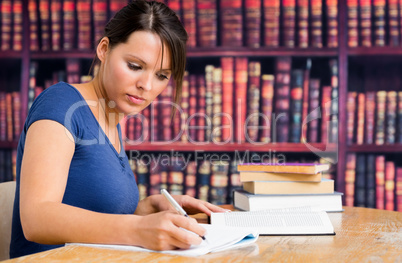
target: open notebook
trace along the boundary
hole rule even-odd
[[[214,226],[229,226],[241,228],[242,227],[248,227],[256,228],[260,235],[334,235],[334,228],[326,212],[324,211],[317,211],[311,207],[299,207],[295,208],[273,209],[260,211],[244,212],[218,213],[211,213],[211,224]]]
[[[192,246],[188,249],[157,251],[146,249],[141,247],[125,245],[112,245],[98,244],[76,243],[69,243],[65,245],[76,245],[93,247],[102,248],[135,251],[154,252],[186,256],[198,256],[213,252],[221,251],[238,247],[247,245],[255,242],[258,237],[258,233],[256,229],[244,228],[239,228],[223,226],[216,226],[205,224],[199,224],[207,230],[207,234],[205,235],[206,241],[203,240],[201,244],[197,246]]]

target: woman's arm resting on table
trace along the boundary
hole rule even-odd
[[[20,210],[22,227],[26,238],[31,241],[44,244],[63,244],[69,242],[77,242],[136,245],[159,250],[188,247],[192,244],[198,244],[202,241],[198,236],[180,229],[179,226],[199,235],[203,235],[205,231],[202,227],[198,226],[195,221],[170,212],[165,212],[146,216],[103,214],[63,204],[62,201],[67,181],[69,168],[74,152],[75,145],[71,135],[61,124],[50,120],[41,120],[32,124],[27,133],[25,148],[21,169]]]

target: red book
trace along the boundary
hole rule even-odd
[[[188,47],[195,47],[197,46],[196,37],[196,31],[197,27],[196,22],[196,5],[195,0],[187,0],[182,2],[183,22],[183,24],[188,34],[188,39],[187,43]]]
[[[352,144],[353,142],[354,137],[354,133],[356,106],[356,101],[357,93],[355,92],[348,92],[347,103],[346,107],[347,111],[347,139],[346,141],[348,145]]]
[[[354,204],[354,196],[355,184],[356,164],[356,154],[354,153],[348,153],[346,159],[347,157],[346,162],[345,183],[345,205],[348,206],[353,206]]]
[[[41,49],[42,51],[46,51],[50,50],[50,5],[48,0],[39,0],[39,11],[41,23]]]
[[[332,87],[330,86],[323,86],[322,91],[322,99],[321,106],[322,110],[321,125],[321,143],[328,143],[329,141],[329,136],[328,138],[330,125],[331,107],[331,99]]]
[[[249,143],[254,143],[258,141],[259,121],[260,97],[260,88],[261,70],[261,66],[260,62],[251,61],[253,62],[249,62],[248,71],[248,85],[247,108],[247,120],[246,127],[247,125],[246,141],[251,142]]]
[[[197,176],[196,178],[197,172],[197,165],[196,161],[190,161],[187,166],[186,168],[184,185],[185,187],[185,194],[190,196],[192,197],[196,197],[196,188]]]
[[[373,15],[374,13],[374,42],[375,46],[385,46],[385,30],[386,22],[385,15],[386,5],[386,1],[384,0],[373,0],[373,4],[374,10]]]
[[[394,200],[395,180],[395,166],[394,162],[388,160],[385,164],[385,209],[388,210],[393,211],[395,207],[394,206]]]
[[[22,129],[21,128],[21,96],[20,92],[14,91],[16,92],[12,92],[12,101],[13,121],[13,126],[12,124],[13,132],[13,140],[18,140]]]
[[[12,22],[12,1],[10,0],[4,0],[0,2],[1,6],[1,50],[5,51],[6,50],[10,50],[11,48],[11,42]]]
[[[368,144],[373,144],[374,142],[374,135],[375,117],[376,103],[375,101],[376,93],[375,91],[371,91],[366,93],[366,98],[365,125],[365,143]]]
[[[170,80],[167,86],[162,92],[159,97],[159,101],[158,106],[159,116],[154,116],[155,118],[159,118],[159,122],[161,129],[161,134],[160,132],[161,137],[160,140],[163,141],[168,141],[172,140],[171,118],[172,112],[172,104],[173,84]]]
[[[121,9],[127,5],[128,1],[126,0],[109,0],[109,15],[110,15],[109,19],[113,18],[116,13]],[[174,0],[169,0],[169,2],[173,1]]]
[[[385,131],[386,111],[386,100],[387,92],[385,91],[377,91],[376,94],[376,112],[375,133],[375,144],[379,145],[383,145],[385,141]]]
[[[63,0],[63,49],[66,50],[70,50],[75,48],[76,47],[75,42],[76,44],[76,23],[75,19],[76,19],[75,11],[76,7],[75,2],[74,0]]]
[[[308,120],[307,119],[309,103],[309,95],[310,75],[311,64],[311,59],[307,59],[306,68],[304,71],[303,80],[303,101],[301,121],[302,123],[301,135],[300,142],[306,142],[307,140],[307,127],[308,127],[307,123],[303,123]]]
[[[104,28],[107,22],[107,12],[108,10],[107,1],[101,0],[93,0],[93,20],[94,40],[96,44],[100,40],[103,35]]]
[[[248,58],[244,57],[236,57],[235,60],[235,90],[234,88],[235,100],[234,105],[236,105],[235,109],[236,109],[234,114],[235,118],[235,141],[240,143],[245,141],[245,126],[247,107],[247,92],[248,70]]]
[[[273,115],[272,113],[273,107],[274,84],[274,75],[270,75],[265,74],[262,75],[261,96],[261,110],[262,114],[261,121],[261,125],[263,128],[260,134],[260,141],[267,143],[271,141],[271,127]]]
[[[298,1],[297,2],[297,14],[298,19],[297,24],[298,28],[297,32],[298,36],[298,46],[301,47],[305,48],[309,46],[309,30],[308,32],[309,24],[309,1],[307,0],[300,0]]]
[[[282,1],[283,5],[283,45],[286,47],[294,47],[295,45],[295,20],[296,14],[295,9],[296,1],[294,0],[284,0]]]
[[[323,46],[322,39],[322,1],[324,0],[311,0],[311,38],[310,36],[311,42],[311,46],[320,48]]]
[[[13,128],[13,110],[12,97],[12,93],[6,93],[6,110],[7,136],[7,141],[13,141],[14,137]]]
[[[0,91],[0,141],[6,141],[7,139],[7,110],[6,93],[2,91]]]
[[[385,143],[388,144],[394,144],[396,141],[397,119],[397,92],[395,91],[388,91],[387,93],[386,110],[386,114],[385,135]]]
[[[51,41],[52,45],[51,46],[53,51],[59,51],[61,48],[61,39],[62,15],[62,4],[61,0],[53,0],[50,7],[51,13]]]
[[[182,92],[181,109],[180,124],[181,122],[180,130],[181,134],[180,139],[183,143],[188,141],[188,127],[187,122],[189,115],[188,110],[189,112],[189,99],[190,93],[189,95],[190,85],[189,73],[186,71],[184,75],[184,77],[182,85]]]
[[[206,122],[207,118],[206,113],[206,90],[205,77],[202,75],[198,75],[197,78],[197,83],[198,91],[197,89],[198,97],[197,112],[198,116],[197,121],[197,125],[199,128],[197,132],[197,141],[202,142],[206,141],[205,140],[206,128]]]
[[[221,130],[222,124],[222,69],[220,68],[213,68],[212,75],[212,120],[211,118],[212,123],[212,127],[211,138],[213,142],[221,142],[222,140],[222,128]]]
[[[264,45],[267,46],[278,47],[279,45],[280,12],[280,0],[263,0],[264,20]]]
[[[196,129],[197,121],[196,117],[197,111],[197,96],[198,92],[197,81],[197,76],[193,74],[192,73],[189,77],[189,107],[188,114],[189,114],[187,122],[189,123],[188,129],[189,131],[188,135],[189,135],[191,142],[197,141],[197,127]]]
[[[221,45],[224,46],[238,47],[243,46],[243,7],[242,0],[220,0],[220,10],[221,26],[220,31],[221,41]]]
[[[347,5],[348,23],[348,46],[351,47],[357,47],[359,44],[359,39],[358,18],[358,0],[347,0]]]
[[[364,143],[364,139],[365,119],[365,105],[366,101],[365,94],[363,93],[359,93],[357,99],[357,108],[358,106],[356,119],[357,121],[357,128],[356,139],[356,143],[360,145]]]
[[[388,0],[388,17],[389,33],[388,42],[390,46],[399,46],[400,41],[399,36],[400,38],[399,25],[399,21],[398,10],[399,12],[398,4],[398,0]]]
[[[246,37],[245,35],[246,45],[249,47],[254,47],[256,48],[260,46],[261,36],[261,0],[245,0],[245,17]]]
[[[212,120],[213,114],[212,116],[213,100],[213,76],[214,66],[208,64],[205,68],[205,85],[206,89],[205,98],[205,111],[207,122],[207,129],[205,130],[206,134],[206,141],[210,142],[212,139],[211,133],[212,131]]]
[[[361,45],[365,47],[369,47],[372,46],[372,42],[371,38],[372,34],[371,27],[372,26],[371,21],[371,0],[359,0],[359,4],[360,28],[360,33]]]
[[[318,142],[319,122],[319,117],[320,110],[319,112],[320,102],[319,100],[320,96],[320,79],[310,79],[309,100],[309,119],[310,119],[308,123],[308,142],[314,143]]]
[[[36,0],[29,0],[28,7],[28,11],[30,24],[29,29],[30,30],[29,37],[30,44],[29,45],[29,49],[32,51],[38,51],[39,49],[38,30],[38,21],[37,8],[38,8]]]
[[[379,209],[384,209],[385,193],[385,156],[381,155],[380,155],[376,157],[376,208]]]
[[[217,44],[217,13],[216,0],[197,0],[197,25],[198,41],[198,45],[202,47],[215,47]]]
[[[182,10],[181,1],[179,0],[168,0],[168,4],[167,4],[170,9],[175,12],[178,17],[181,21],[183,21],[182,18],[182,12],[181,14]]]
[[[153,142],[159,141],[161,136],[159,136],[159,130],[161,125],[159,123],[159,117],[158,119],[159,114],[159,110],[158,106],[160,98],[159,97],[156,97],[154,101],[149,105],[150,109],[150,114],[149,112],[150,120],[149,118],[150,124],[150,141]]]
[[[22,49],[23,27],[23,9],[22,0],[13,0],[13,50],[17,51],[21,51]]]
[[[91,29],[92,29],[91,22],[91,0],[77,0],[77,9],[78,31],[78,49],[81,50],[88,50],[92,48]]]
[[[402,167],[397,167],[396,174],[396,188],[395,186],[396,202],[397,207],[396,211],[402,212]]]
[[[233,109],[234,103],[233,105],[234,83],[234,57],[221,57],[222,77],[222,135],[222,142],[233,142]]]
[[[338,47],[338,0],[326,0],[327,14],[327,46],[330,47]]]

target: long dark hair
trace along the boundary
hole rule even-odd
[[[131,2],[116,13],[114,17],[105,25],[104,36],[98,42],[104,37],[108,37],[109,41],[109,47],[112,48],[118,44],[126,42],[131,33],[138,31],[144,31],[154,33],[158,35],[169,50],[171,55],[171,63],[172,75],[175,85],[175,96],[174,100],[177,105],[181,98],[182,85],[186,62],[186,44],[188,37],[187,33],[176,14],[168,7],[164,4],[159,2],[153,1],[136,0]],[[162,44],[162,58],[165,51]],[[95,58],[96,62],[99,59]],[[163,62],[162,60],[161,67]]]

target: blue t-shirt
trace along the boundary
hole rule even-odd
[[[12,258],[56,248],[63,245],[43,245],[26,240],[22,230],[19,209],[20,178],[21,162],[24,152],[26,135],[30,125],[36,121],[45,119],[55,121],[65,126],[74,137],[75,149],[69,170],[67,183],[62,202],[69,205],[97,212],[116,214],[133,214],[138,204],[139,198],[138,190],[134,175],[130,167],[127,156],[123,148],[120,125],[117,126],[121,146],[121,153],[117,152],[100,126],[85,100],[76,88],[64,82],[61,82],[50,87],[40,94],[34,102],[28,114],[20,139],[17,152],[16,177],[17,182],[12,225],[12,235],[10,249],[10,257]]]

